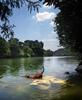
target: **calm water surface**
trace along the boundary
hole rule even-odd
[[[44,58],[38,57],[32,57],[34,58],[29,58],[5,59],[0,59],[0,100],[35,100],[66,100],[65,98],[68,96],[68,99],[70,95],[72,95],[71,100],[76,100],[72,98],[75,97],[77,93],[78,92],[82,92],[81,88],[82,88],[81,84],[78,85],[77,82],[74,82],[75,78],[72,74],[76,74],[75,69],[78,64],[78,60],[77,60],[73,57],[42,57]],[[24,77],[23,76],[27,74],[28,75],[32,75],[36,73],[41,71],[42,70],[42,66],[44,66],[45,72],[44,70],[43,77],[42,79],[31,80],[33,79],[27,79]],[[65,72],[70,72],[70,75],[66,75]],[[82,97],[80,93],[80,98]],[[80,100],[82,100],[82,99],[77,99]],[[70,93],[68,92],[69,90],[70,92]],[[78,94],[77,97],[78,98]],[[65,95],[66,97],[64,97]]]

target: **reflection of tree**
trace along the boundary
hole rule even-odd
[[[9,66],[10,66],[10,60],[8,59],[0,59],[0,77],[2,77],[2,75],[6,74],[7,71]]]
[[[39,69],[42,69],[42,64],[43,64],[43,58],[40,58],[38,57],[36,58],[36,57],[33,57],[33,58],[20,58],[20,59],[2,59],[2,60],[0,60],[0,64],[1,66],[0,66],[0,75],[2,77],[2,75],[6,75],[8,73],[8,74],[10,73],[10,74],[15,76],[15,75],[18,75],[20,71],[20,70],[24,70],[29,72],[31,71],[33,73],[33,71],[36,71],[38,69],[39,70]],[[32,71],[32,70],[34,70]],[[6,73],[6,72],[8,72]]]
[[[24,66],[25,70],[35,70],[39,68],[39,70],[43,63],[43,58],[34,57],[32,58],[28,58],[24,60]]]
[[[11,62],[11,64],[9,68],[11,74],[13,75],[17,75],[21,66],[21,60],[19,59],[12,59]]]
[[[0,66],[0,78],[6,73],[7,67],[5,66]]]

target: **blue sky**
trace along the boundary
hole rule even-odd
[[[54,32],[53,25],[53,18],[55,18],[57,13],[58,13],[59,10],[58,9],[54,9],[53,6],[49,6],[51,7],[45,5],[41,5],[43,6],[39,9],[39,13],[35,12],[37,11],[32,11],[31,15],[29,11],[28,13],[28,10],[26,6],[25,6],[20,9],[15,9],[13,13],[13,15],[10,19],[11,23],[15,25],[16,27],[14,28],[15,32],[15,37],[19,39],[20,41],[29,40],[36,40],[43,41],[44,45],[44,49],[48,49],[55,50],[59,48],[59,43],[58,41],[56,32]]]

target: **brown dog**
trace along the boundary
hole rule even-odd
[[[43,68],[42,72],[38,73],[37,72],[34,76],[26,75],[24,76],[27,78],[34,79],[38,79],[42,78],[44,70],[44,65]]]

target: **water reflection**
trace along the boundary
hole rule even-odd
[[[45,73],[46,75],[50,75],[60,78],[64,79],[68,76],[65,75],[65,72],[71,72],[69,73],[75,72],[75,69],[78,63],[78,60],[75,59],[71,57],[72,58],[68,57],[63,58],[65,57],[45,57],[44,59]]]
[[[25,61],[23,62],[25,70],[33,70],[37,69],[41,67],[43,63],[43,58],[33,57],[35,58],[31,58],[23,59]]]
[[[7,67],[6,66],[0,66],[0,78],[1,78],[4,76],[2,75],[6,73]]]
[[[16,76],[23,73],[20,73],[20,70],[22,72],[23,70],[25,74],[27,71],[31,71],[32,72],[34,70],[41,69],[41,67],[43,63],[43,58],[25,58],[27,59],[22,58],[20,59],[1,59],[0,62],[0,76],[2,79],[2,76],[6,76],[12,74],[10,75]]]
[[[8,69],[10,73],[10,74],[15,76],[16,74],[17,76],[21,66],[21,58],[20,60],[18,59],[13,59],[15,60],[11,60],[9,64],[9,69]]]
[[[74,84],[75,82],[71,81],[75,78],[74,77],[70,75],[66,75],[65,72],[68,71],[71,73],[75,72],[74,70],[78,63],[78,61],[72,58],[56,57],[46,57],[42,58],[36,57],[32,57],[34,58],[29,58],[11,59],[1,59],[0,62],[0,78],[1,76],[0,83],[0,100],[19,100],[17,99],[24,100],[59,100],[76,100],[72,98],[77,94],[76,99],[78,96],[80,94],[76,92],[82,92],[80,88],[82,87],[80,84],[78,87],[78,84]],[[46,67],[45,68],[44,74],[42,79],[30,79],[22,77],[21,76],[28,74],[34,74],[42,69],[42,66]],[[75,80],[77,80],[76,78]],[[81,100],[80,98],[79,100]],[[68,98],[70,99],[67,99]]]

